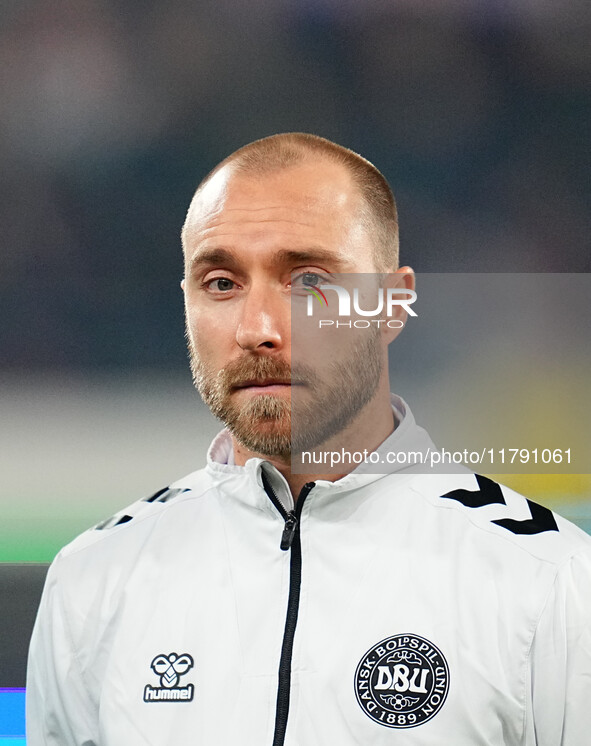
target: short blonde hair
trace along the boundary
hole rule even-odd
[[[367,224],[368,231],[376,235],[375,258],[378,271],[389,272],[398,268],[399,242],[397,209],[394,196],[386,179],[372,163],[353,151],[322,137],[306,133],[294,132],[274,135],[254,141],[235,151],[218,164],[199,184],[195,194],[199,193],[214,175],[222,168],[231,162],[239,173],[261,174],[294,166],[315,155],[344,166],[349,172],[363,199],[366,209],[363,216]]]

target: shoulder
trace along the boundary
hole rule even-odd
[[[211,478],[204,468],[186,476],[134,502],[81,534],[61,550],[53,564],[70,564],[78,555],[109,556],[115,551],[121,554],[132,554],[140,549],[145,543],[147,537],[155,531],[164,516],[182,521],[184,512],[183,507],[190,509],[202,501],[214,488]]]
[[[196,535],[195,527],[201,525],[206,533],[211,523],[211,516],[216,514],[217,492],[208,472],[204,469],[189,475],[139,500],[80,535],[60,551],[49,568],[40,611],[42,626],[53,629],[66,629],[72,645],[78,650],[100,638],[108,629],[134,585],[134,602],[150,596],[157,577],[170,578],[169,560],[181,543],[179,537]],[[180,571],[190,573],[189,562]]]
[[[457,475],[421,475],[412,480],[411,490],[420,495],[424,503],[438,515],[443,510],[448,517],[447,522],[465,535],[471,533],[483,548],[502,549],[514,557],[514,552],[529,555],[532,559],[559,566],[575,555],[591,558],[591,537],[572,523],[545,507],[488,477],[468,473]]]

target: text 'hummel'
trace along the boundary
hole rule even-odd
[[[152,660],[151,668],[160,678],[160,687],[154,687],[147,684],[144,689],[144,702],[167,701],[192,701],[194,693],[194,685],[178,686],[180,677],[188,672],[194,665],[192,657],[187,654],[178,655],[174,652],[167,655],[158,655]]]

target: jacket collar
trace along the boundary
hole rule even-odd
[[[377,449],[380,459],[380,467],[370,464],[361,464],[345,476],[335,481],[316,480],[315,495],[326,492],[333,494],[357,489],[372,483],[389,474],[411,474],[423,470],[407,463],[387,463],[388,455],[392,453],[425,452],[435,447],[428,433],[417,424],[411,410],[403,399],[395,394],[391,394],[391,404],[397,425],[395,429]],[[246,479],[251,486],[256,486],[258,491],[263,491],[261,469],[264,469],[279,498],[287,509],[291,509],[293,503],[286,480],[271,463],[261,458],[250,458],[243,467],[234,464],[234,457],[232,439],[229,431],[225,428],[214,439],[208,451],[206,469],[218,486],[227,481]],[[383,471],[377,472],[377,468],[383,468]]]

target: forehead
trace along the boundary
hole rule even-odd
[[[185,249],[192,252],[205,242],[224,238],[253,240],[265,235],[288,241],[340,242],[343,248],[360,238],[359,234],[364,231],[363,200],[347,169],[343,166],[323,159],[310,159],[294,166],[258,174],[240,172],[231,162],[215,174],[195,196],[191,204],[184,229]]]

